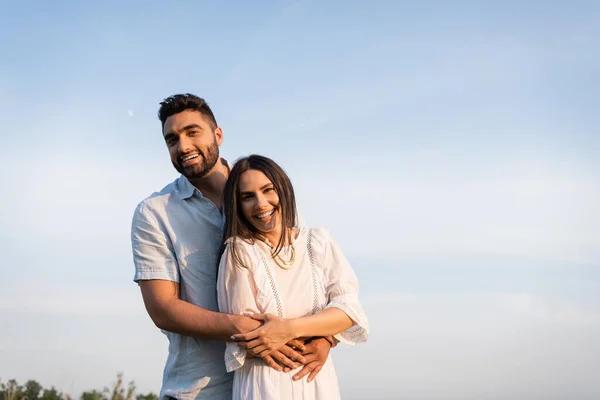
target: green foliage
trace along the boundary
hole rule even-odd
[[[59,391],[53,386],[49,389],[43,388],[41,384],[34,380],[30,380],[21,386],[16,380],[12,379],[5,383],[0,380],[0,400],[71,400],[69,395]],[[92,390],[83,392],[80,397],[80,400],[159,400],[159,397],[153,393],[135,395],[135,384],[132,380],[125,386],[123,382],[123,374],[119,373],[116,380],[110,388],[106,387],[102,390]]]
[[[102,400],[103,398],[103,392],[97,391],[98,390],[93,390],[91,391],[87,391],[82,393],[80,397],[80,400]]]
[[[144,395],[142,394],[140,394],[136,396],[136,400],[159,400],[159,396],[153,393],[149,393]]]
[[[40,398],[40,394],[42,393],[43,389],[43,388],[38,382],[33,380],[28,380],[23,387],[23,394],[27,399],[28,400],[39,400]]]
[[[60,392],[52,386],[50,389],[44,389],[40,398],[38,399],[43,400],[66,400],[65,396]]]

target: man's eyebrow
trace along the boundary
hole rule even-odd
[[[202,130],[202,128],[200,125],[196,124],[189,124],[181,129],[181,131],[188,131],[192,129],[198,129]],[[178,134],[174,131],[170,131],[164,134],[165,139],[171,136],[175,136]]]
[[[202,127],[200,125],[196,124],[191,124],[182,128],[182,131],[187,131],[193,129],[198,129],[202,130]]]

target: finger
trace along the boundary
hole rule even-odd
[[[265,347],[263,351],[262,349],[259,353],[260,357],[264,358],[265,357],[271,354],[272,350],[269,349]]]
[[[271,355],[266,355],[268,356],[263,357],[264,361],[272,368],[280,372],[284,371],[283,370],[283,368],[273,359]]]
[[[253,349],[254,353],[261,357],[262,357],[265,355],[270,353],[269,349],[266,346],[262,345],[254,348]],[[266,351],[268,351],[268,353],[262,354]]]
[[[243,334],[236,334],[231,336],[230,339],[234,341],[246,341],[254,339],[259,336],[260,336],[260,328],[258,328],[254,330]]]
[[[293,381],[297,381],[303,378],[311,372],[315,368],[314,363],[308,363],[310,364],[305,364],[301,370],[293,376]]]
[[[260,340],[254,339],[256,340],[248,341],[237,342],[238,346],[242,348],[249,349],[253,349],[262,344],[263,344]]]
[[[284,367],[284,372],[288,372],[291,368],[292,369],[298,368],[302,364],[296,363],[283,354],[280,350],[277,350],[269,355],[276,359],[286,367],[287,367],[287,371],[286,371]]]
[[[319,365],[315,367],[309,375],[307,379],[307,382],[311,382],[321,370],[322,369],[322,365],[320,363]]]
[[[252,350],[254,349],[246,349],[246,354],[251,356],[255,357],[259,356]]]
[[[267,319],[267,315],[265,314],[245,314],[248,316],[253,319],[260,321],[266,321]]]
[[[301,354],[297,352],[290,347],[286,345],[284,345],[279,349],[286,357],[299,362],[303,364],[307,363],[305,357]]]
[[[319,361],[319,359],[318,355],[313,353],[308,353],[310,354],[304,354],[305,363],[303,364],[308,364],[313,362],[315,361]]]
[[[292,339],[286,344],[289,346],[298,351],[303,352],[306,350],[306,347],[303,342],[300,341],[296,339]]]

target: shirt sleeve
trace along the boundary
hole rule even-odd
[[[251,260],[244,245],[238,240],[236,243],[235,249],[243,265],[240,265],[234,258],[230,243],[228,243],[222,256],[219,267],[217,285],[217,292],[218,304],[220,312],[231,314],[259,313],[256,298],[257,291],[250,266]],[[234,342],[226,342],[225,361],[227,372],[233,371],[243,366],[246,358],[246,350],[240,347]]]
[[[133,218],[131,232],[131,238],[133,257],[135,268],[134,282],[138,282],[141,280],[167,280],[179,282],[179,271],[178,266],[171,241],[167,236],[164,230],[164,226],[158,220],[155,213],[150,210],[141,202],[136,209]]]
[[[340,248],[334,240],[328,234],[324,234],[326,241],[324,248],[324,260],[326,284],[326,292],[328,303],[325,308],[335,307],[340,309],[346,313],[356,324],[344,332],[333,336],[338,340],[348,344],[355,344],[367,341],[369,336],[369,328],[368,319],[358,298],[359,286],[356,276],[350,264]]]

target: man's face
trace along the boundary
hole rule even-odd
[[[201,178],[211,171],[219,159],[219,147],[222,143],[223,137],[221,128],[217,127],[213,129],[212,125],[206,120],[200,112],[191,110],[185,110],[166,119],[163,130],[164,139],[169,151],[172,162],[176,170],[188,178]]]

